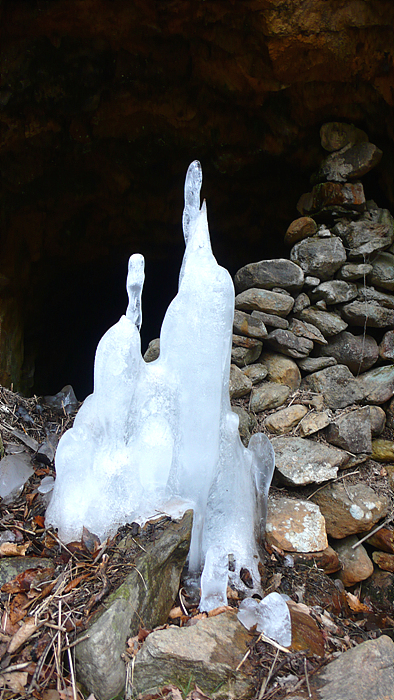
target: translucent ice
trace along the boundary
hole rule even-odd
[[[47,511],[47,523],[58,528],[60,537],[65,541],[80,538],[84,526],[102,538],[112,534],[125,522],[144,521],[162,511],[176,517],[188,507],[195,509],[188,570],[198,576],[207,558],[202,581],[202,598],[207,610],[225,597],[227,578],[242,587],[239,576],[241,567],[247,567],[258,588],[258,543],[265,520],[266,498],[274,466],[273,447],[263,434],[254,435],[247,450],[241,443],[238,432],[238,418],[231,410],[229,398],[229,378],[234,307],[234,289],[229,273],[218,265],[211,251],[205,203],[200,207],[201,165],[195,160],[186,175],[183,226],[186,247],[179,279],[179,291],[166,312],[160,335],[160,356],[154,362],[144,363],[140,351],[141,296],[144,279],[144,261],[141,255],[131,255],[127,277],[128,305],[126,313],[102,338],[96,351],[93,394],[87,398],[77,414],[73,427],[60,440],[55,460],[57,476],[53,496]],[[233,564],[229,572],[228,557],[231,553]]]
[[[0,461],[0,496],[5,503],[11,503],[21,492],[26,481],[32,476],[34,472],[31,466],[30,458],[26,453],[16,454],[8,455]]]
[[[290,646],[292,637],[291,632],[291,619],[289,609],[287,604],[285,598],[276,592],[272,592],[260,601],[251,598],[247,598],[242,601],[239,608],[238,617],[240,621],[247,629],[251,629],[255,624],[258,632],[263,634],[285,647]]]

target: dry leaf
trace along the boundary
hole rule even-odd
[[[346,590],[346,596],[348,604],[351,610],[355,612],[370,612],[370,610],[367,605],[361,603],[359,599],[354,595]]]
[[[85,548],[92,554],[96,552],[100,546],[101,542],[99,538],[94,534],[90,532],[87,528],[83,527],[82,542]]]
[[[84,573],[86,574],[82,574],[68,582],[64,590],[64,593],[67,593],[74,588],[82,581],[92,575],[89,573]]]
[[[1,591],[8,593],[12,593],[26,592],[38,584],[52,577],[54,569],[49,567],[47,568],[33,568],[27,569],[13,579],[13,580],[6,583],[1,587]]]
[[[196,685],[194,690],[190,693],[188,695],[186,699],[187,700],[210,700],[209,696],[205,695],[198,687],[197,685]]]
[[[184,614],[182,609],[179,607],[173,607],[169,614],[169,618],[171,619],[175,619],[180,617]]]
[[[24,593],[19,593],[13,597],[10,604],[9,615],[11,623],[14,624],[21,621],[25,617],[27,613],[27,608],[32,603]]]
[[[230,607],[232,606],[223,605],[216,608],[208,612],[208,617],[213,617],[218,615],[224,612],[234,612],[234,609]]]
[[[24,672],[14,671],[16,672],[7,673],[0,675],[0,687],[4,687],[4,683],[13,691],[24,695],[24,689],[27,684],[28,680],[28,673]]]
[[[8,653],[12,654],[23,645],[26,640],[38,629],[38,625],[35,622],[35,618],[33,617],[28,618],[14,635],[9,644],[8,649]]]
[[[23,544],[19,545],[15,543],[11,542],[5,542],[0,545],[0,556],[24,556],[27,550],[30,546],[30,541]]]

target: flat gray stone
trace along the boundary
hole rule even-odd
[[[297,336],[306,338],[319,345],[326,345],[327,341],[323,335],[315,325],[314,325],[296,318],[292,318],[289,325],[289,330]]]
[[[297,315],[299,319],[312,324],[317,327],[324,337],[329,337],[337,334],[346,329],[348,325],[346,321],[342,319],[339,315],[314,307],[309,307],[300,311]]]
[[[287,259],[279,258],[280,259],[266,260],[249,264],[241,268],[235,275],[235,286],[238,292],[253,288],[261,288],[271,290],[275,287],[280,287],[291,292],[297,292],[302,288],[304,281],[304,275],[299,266]]]
[[[262,321],[265,325],[270,327],[287,329],[289,325],[288,319],[272,314],[265,313],[257,310],[253,310],[251,314],[252,317]]]
[[[383,360],[387,360],[394,361],[394,331],[388,331],[383,337],[381,342],[379,346],[379,355]]]
[[[337,278],[347,281],[351,281],[355,280],[362,279],[368,275],[372,270],[372,265],[368,264],[360,263],[346,263],[337,273]]]
[[[319,700],[394,700],[394,643],[388,636],[384,634],[377,639],[365,641],[342,654],[338,658],[331,662],[313,678],[312,684]]]
[[[372,437],[380,436],[385,427],[386,421],[386,414],[384,410],[378,406],[374,405],[369,406],[369,407]]]
[[[297,314],[304,309],[309,307],[311,304],[310,298],[309,297],[305,292],[301,292],[300,294],[295,297],[295,300],[293,308],[293,314]]]
[[[256,424],[256,420],[253,414],[251,414],[246,410],[239,406],[232,406],[232,411],[238,415],[239,419],[239,424],[238,428],[241,439],[246,446],[248,445],[251,433]]]
[[[311,296],[313,300],[319,300],[321,299],[325,301],[327,305],[337,304],[349,302],[357,297],[357,287],[355,284],[346,282],[342,280],[330,280],[320,284],[311,291]]]
[[[266,339],[266,344],[272,347],[272,349],[293,358],[302,358],[308,356],[314,346],[313,341],[304,337],[296,335],[289,330],[276,329],[269,333]]]
[[[284,482],[293,486],[298,486],[313,483],[320,483],[336,477],[338,469],[344,466],[348,459],[348,455],[343,451],[325,444],[302,438],[294,437],[273,437],[271,441],[275,454],[275,461],[276,467]]]
[[[332,366],[337,364],[337,360],[331,356],[326,357],[307,357],[296,361],[301,370],[308,373],[312,373],[318,371],[327,367]]]
[[[372,439],[370,413],[369,405],[365,407],[356,409],[333,419],[329,426],[326,428],[325,433],[326,438],[329,443],[355,454],[364,453],[372,453]]]
[[[372,261],[373,270],[368,277],[369,283],[390,291],[394,291],[394,256],[389,252],[380,252]]]
[[[345,365],[356,375],[361,372],[364,372],[372,367],[378,359],[379,355],[379,349],[376,340],[372,337],[368,335],[355,335],[348,331],[344,331],[332,337],[330,337],[326,346],[318,349],[319,356],[327,356],[334,357],[339,364]]]
[[[394,328],[394,310],[383,307],[377,302],[368,302],[354,301],[342,307],[341,314],[344,321],[351,325],[372,327],[379,328]]]
[[[263,383],[253,388],[251,393],[250,404],[250,410],[256,413],[266,410],[276,408],[284,404],[291,392],[290,388],[286,385],[273,382],[263,382]]]
[[[336,365],[319,371],[306,377],[302,381],[302,388],[323,394],[329,408],[333,409],[344,408],[352,404],[359,402],[365,398],[366,391],[366,387],[360,386],[359,380],[354,377],[347,366],[343,365]]]
[[[256,364],[249,365],[241,370],[251,381],[253,385],[259,383],[264,380],[267,376],[268,372],[267,368],[263,365],[259,363],[254,363]]]
[[[236,310],[235,309],[233,326],[235,334],[243,335],[258,339],[262,339],[266,337],[268,333],[265,324],[259,319],[245,312]]]
[[[233,697],[239,698],[250,697],[253,690],[253,683],[248,664],[242,666],[240,671],[235,671],[248,649],[248,643],[253,638],[238,620],[235,613],[225,613],[200,620],[193,626],[180,628],[172,625],[166,629],[155,631],[148,636],[141,649],[136,655],[133,670],[133,693],[138,694],[157,693],[163,686],[172,685],[181,688],[193,688],[195,683],[202,692],[211,696],[214,691],[217,699]]]
[[[390,309],[394,309],[394,295],[385,293],[377,290],[373,287],[366,286],[360,284],[358,292],[358,300],[365,301],[373,302],[377,303],[385,308]]]
[[[151,341],[150,342],[146,351],[143,357],[144,361],[148,363],[154,361],[159,357],[160,353],[160,338],[156,338]]]
[[[305,239],[295,244],[290,253],[290,259],[301,267],[305,274],[319,277],[323,281],[330,279],[346,260],[346,252],[344,247],[340,238],[334,236],[329,238],[325,238],[313,237]]]
[[[393,239],[393,234],[392,227],[387,223],[381,223],[373,220],[369,212],[367,212],[356,221],[349,221],[345,219],[339,220],[333,229],[333,232],[339,235],[344,241],[348,250],[348,259],[361,259],[364,263],[364,257],[382,250],[390,245]]]
[[[368,402],[376,404],[383,404],[394,396],[394,365],[392,364],[370,370],[359,376],[356,380],[364,399]]]
[[[145,546],[145,551],[141,551],[136,557],[135,566],[122,584],[105,601],[105,607],[95,615],[88,629],[89,638],[76,646],[76,660],[77,676],[86,688],[99,700],[109,700],[123,691],[125,682],[125,665],[121,657],[128,637],[136,634],[141,624],[146,628],[150,629],[166,622],[170,610],[178,591],[180,577],[189,549],[193,517],[192,511],[188,511],[179,523],[171,522],[154,542]]]
[[[349,179],[359,178],[368,172],[380,162],[382,155],[382,151],[373,144],[369,142],[361,142],[354,144],[347,144],[338,151],[332,153],[323,160],[317,173],[313,178],[313,182],[319,182],[325,180],[340,182],[345,182]]]
[[[256,361],[260,356],[262,348],[262,342],[254,338],[250,338],[243,336],[233,335],[232,339],[231,362],[239,367],[243,367]]]
[[[263,289],[251,288],[239,294],[235,298],[235,307],[237,310],[250,311],[261,311],[265,313],[272,314],[283,317],[287,316],[293,308],[294,300],[290,295],[275,292]]]

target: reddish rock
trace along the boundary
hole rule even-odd
[[[307,217],[300,217],[292,222],[288,228],[285,234],[284,241],[287,245],[292,246],[298,241],[315,234],[317,230],[317,225],[313,218]]]
[[[373,573],[373,565],[363,545],[359,545],[353,549],[353,545],[358,544],[358,538],[353,535],[335,542],[334,546],[336,550],[342,567],[339,577],[346,588],[366,579]]]
[[[302,196],[298,202],[297,209],[303,217],[325,210],[331,210],[335,208],[338,211],[352,211],[362,213],[366,207],[366,202],[362,182],[340,184],[342,183],[326,182],[314,186],[312,192]]]
[[[349,144],[364,142],[368,142],[367,134],[353,125],[340,122],[329,122],[322,125],[320,132],[321,145],[326,150],[330,152],[337,151]]]
[[[305,606],[289,601],[288,605],[291,617],[292,635],[291,651],[303,651],[307,656],[315,654],[320,657],[324,656],[324,638],[321,631],[312,617],[303,610]]]
[[[394,572],[394,554],[390,554],[386,552],[374,551],[372,554],[372,558],[379,568],[385,571]]]
[[[367,541],[368,544],[378,549],[391,554],[394,554],[394,530],[391,528],[383,527],[374,534],[369,537]]]
[[[362,483],[345,485],[339,483],[331,483],[316,493],[311,499],[318,504],[326,520],[327,533],[333,537],[339,539],[355,533],[365,532],[367,527],[371,527],[387,514],[388,502],[385,496],[379,496],[369,487]]]
[[[302,564],[316,567],[323,570],[325,574],[332,574],[341,569],[341,566],[337,552],[329,545],[327,548],[319,552],[313,552],[304,553],[294,552],[291,556],[293,557],[295,564]]]

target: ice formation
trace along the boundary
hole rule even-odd
[[[252,598],[247,598],[242,601],[239,607],[238,618],[245,627],[249,629],[256,625],[257,632],[263,633],[271,639],[286,647],[290,647],[292,639],[291,618],[288,606],[286,602],[287,596],[283,596],[276,592],[272,592],[260,601]]]
[[[94,372],[94,392],[85,401],[76,417],[74,425],[60,440],[56,455],[56,482],[46,518],[47,524],[58,528],[60,536],[65,542],[80,538],[83,526],[103,538],[114,533],[121,524],[133,521],[143,522],[161,511],[175,517],[192,506],[194,519],[188,571],[198,575],[206,561],[202,579],[202,609],[209,609],[226,600],[227,578],[239,583],[240,567],[248,568],[256,584],[259,580],[257,543],[265,522],[266,500],[274,466],[273,448],[264,434],[253,434],[248,449],[243,446],[238,433],[238,417],[230,408],[229,383],[234,305],[234,287],[229,273],[217,264],[211,249],[205,203],[200,208],[201,166],[197,160],[189,166],[186,178],[183,228],[186,247],[180,273],[178,293],[168,308],[161,329],[159,358],[152,363],[144,363],[140,349],[141,296],[144,279],[144,258],[137,253],[129,259],[127,282],[129,301],[126,313],[102,338],[97,348]]]

